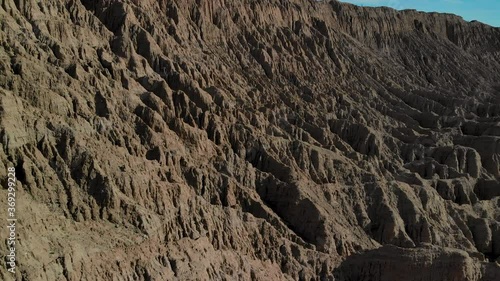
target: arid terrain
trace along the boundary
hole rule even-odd
[[[16,273],[9,273],[3,259],[0,267],[0,280],[36,281],[41,280],[189,280],[482,281],[500,281],[500,29],[477,22],[467,22],[455,15],[359,7],[334,1],[282,0],[42,0],[0,0],[0,221],[6,226],[8,167],[16,168]],[[0,249],[2,258],[9,252],[7,227],[2,227]]]

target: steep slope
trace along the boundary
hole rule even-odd
[[[499,280],[500,245],[500,29],[448,15],[358,7],[344,3],[299,0],[179,1],[78,1],[68,0],[26,1],[0,0],[0,91],[1,117],[0,182],[7,186],[7,167],[15,167],[17,176],[18,262],[16,280],[444,280]],[[7,206],[7,190],[1,190],[0,206]],[[14,276],[1,267],[0,277],[8,281]],[[3,242],[0,249],[4,254],[8,249]]]

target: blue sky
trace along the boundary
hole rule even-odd
[[[414,9],[422,11],[433,12],[431,11],[456,14],[463,17],[466,21],[477,20],[493,26],[500,27],[500,0],[340,0],[343,1],[359,5],[372,6],[387,6],[398,9]]]

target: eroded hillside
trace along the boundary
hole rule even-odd
[[[0,182],[6,187],[8,166],[17,168],[18,261],[17,280],[479,280],[500,280],[500,29],[448,15],[358,7],[333,1],[279,0],[196,1],[62,0],[32,1],[0,0]],[[14,276],[1,266],[0,278],[8,281]],[[7,206],[7,190],[1,190],[0,205]],[[0,250],[7,253],[7,246],[2,242]]]

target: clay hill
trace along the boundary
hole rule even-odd
[[[280,0],[44,0],[0,0],[0,218],[2,222],[0,250],[4,259],[7,252],[7,167],[16,167],[17,273],[9,273],[2,259],[0,280],[243,280],[430,281],[500,281],[500,29],[477,22],[467,22],[455,15],[359,7],[334,1]]]

